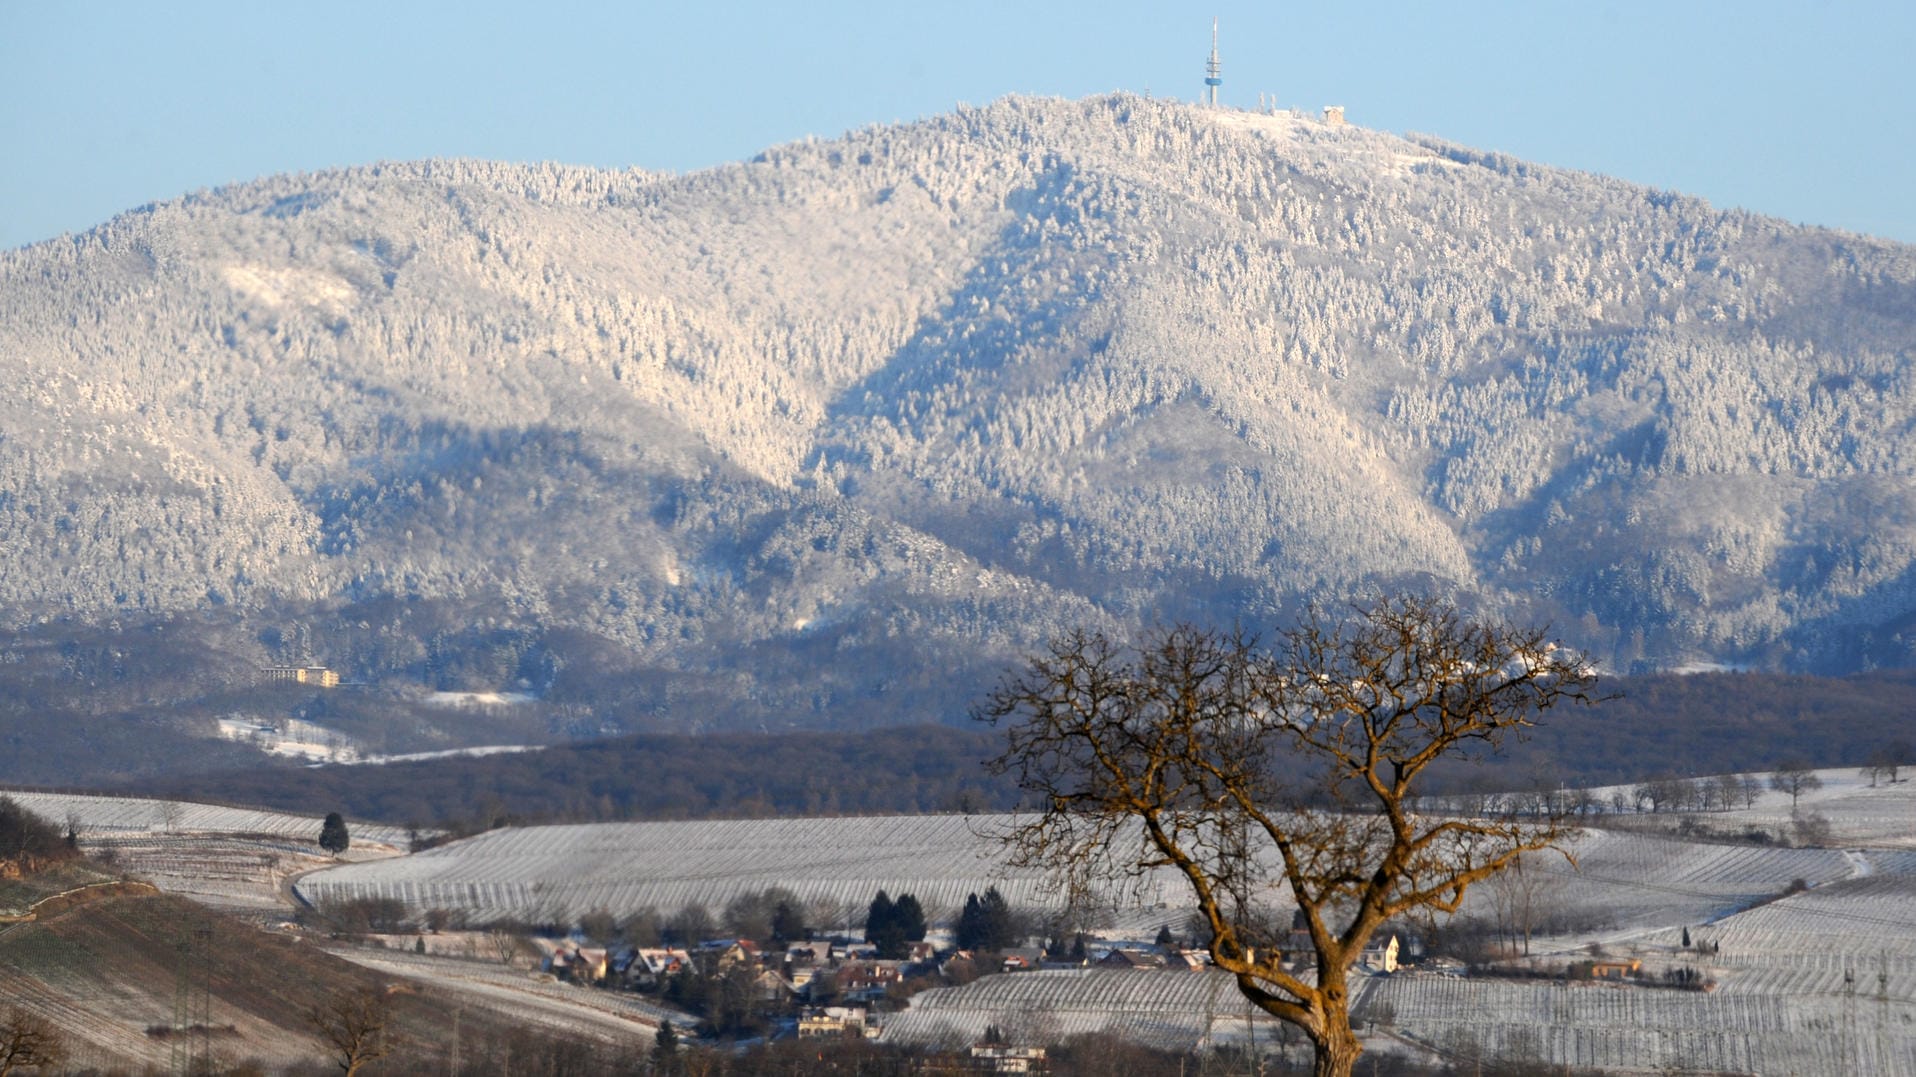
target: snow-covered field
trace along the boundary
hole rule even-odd
[[[1897,872],[1878,870],[1816,887],[1691,930],[1693,941],[1711,947],[1707,954],[1681,948],[1681,924],[1608,948],[1611,956],[1641,960],[1649,970],[1692,966],[1719,985],[1709,993],[1634,985],[1537,983],[1406,975],[1368,981],[1363,1006],[1389,1005],[1399,1031],[1437,1047],[1466,1040],[1494,1053],[1538,1035],[1536,1046],[1548,1061],[1626,1071],[1689,1070],[1758,1073],[1916,1075],[1916,880],[1904,858]]]
[[[131,833],[176,834],[273,835],[311,842],[316,841],[322,821],[320,817],[191,802],[94,795],[0,790],[0,796],[6,796],[27,809],[63,827],[71,819],[77,822],[82,841],[91,836],[122,835]],[[354,844],[379,844],[404,849],[408,840],[405,828],[347,820]]]
[[[634,995],[542,980],[524,971],[493,963],[360,947],[333,947],[328,951],[345,960],[392,975],[411,978],[432,984],[438,990],[457,994],[469,1004],[493,1010],[517,1021],[544,1026],[553,1031],[624,1043],[650,1043],[663,1019],[684,1030],[697,1026],[697,1018],[678,1010],[665,1008]]]
[[[1462,978],[1415,972],[1359,981],[1359,1013],[1393,1015],[1372,1037],[1373,1049],[1530,1053],[1550,1062],[1636,1073],[1684,1069],[1747,1073],[1916,1075],[1916,780],[1872,787],[1852,771],[1824,771],[1822,788],[1803,797],[1798,811],[1829,820],[1831,848],[1708,842],[1675,833],[1685,817],[1727,834],[1753,827],[1788,833],[1789,798],[1768,791],[1746,810],[1621,820],[1651,830],[1591,828],[1571,844],[1577,869],[1552,856],[1531,863],[1558,883],[1549,899],[1577,925],[1570,934],[1533,939],[1535,960],[1562,965],[1595,944],[1652,972],[1689,965],[1717,983],[1708,993],[1649,986]],[[967,894],[996,885],[1014,905],[1042,910],[1058,903],[1039,873],[1008,869],[998,840],[1006,817],[942,816],[611,824],[504,829],[419,854],[330,867],[298,880],[298,892],[314,902],[369,896],[400,898],[414,909],[460,909],[477,922],[497,917],[564,921],[601,908],[616,915],[701,904],[717,915],[734,896],[776,885],[855,921],[878,889],[917,895],[934,921],[953,917]],[[1049,1036],[1104,1029],[1171,1047],[1278,1039],[1277,1027],[1248,1015],[1228,978],[1194,973],[1085,970],[991,977],[968,986],[925,993],[886,1026],[887,1039],[930,1043],[977,1038],[988,1025]],[[28,806],[59,821],[72,809],[95,840],[149,843],[155,863],[165,860],[169,830],[284,835],[289,848],[316,837],[317,820],[194,805],[21,793]],[[173,874],[217,898],[223,887],[254,894],[272,839],[253,836],[183,857]],[[1173,879],[1153,879],[1105,915],[1105,929],[1147,936],[1160,924],[1181,925],[1188,910]],[[527,990],[512,973],[465,965],[475,993],[506,1001]],[[583,1018],[604,1032],[648,1016],[636,1011]],[[392,967],[442,959],[376,952],[366,958]],[[403,841],[402,833],[355,825],[355,839]],[[1477,888],[1470,911],[1487,914],[1488,888]],[[1680,945],[1686,928],[1709,954]]]
[[[571,920],[599,908],[620,916],[648,908],[668,912],[697,903],[716,913],[737,894],[783,885],[807,900],[862,910],[879,889],[914,894],[934,920],[954,916],[968,895],[994,885],[1016,906],[1042,910],[1057,905],[1042,873],[1010,869],[995,835],[1007,827],[1008,816],[940,816],[642,823],[536,827],[496,831],[411,857],[330,869],[301,880],[300,893],[314,903],[360,897],[397,898],[419,911],[436,907],[463,910],[477,923],[492,919]],[[1591,830],[1572,844],[1578,871],[1558,857],[1539,858],[1536,869],[1563,876],[1568,906],[1611,931],[1634,932],[1669,924],[1704,923],[1781,893],[1795,878],[1817,883],[1848,877],[1855,868],[1842,851],[1711,844],[1658,835]],[[1119,931],[1181,923],[1188,911],[1178,882],[1167,875],[1148,880],[1139,898],[1113,893],[1106,926]]]
[[[1516,1057],[1623,1073],[1685,1072],[1906,1077],[1916,1073],[1916,876],[1875,873],[1824,885],[1693,930],[1695,942],[1718,944],[1707,957],[1680,947],[1680,926],[1607,948],[1610,956],[1640,959],[1652,971],[1694,965],[1719,984],[1710,993],[1633,984],[1521,981],[1412,972],[1356,980],[1356,1014],[1389,1017],[1386,1029],[1369,1029],[1369,1049]],[[1013,1039],[1109,1030],[1172,1050],[1257,1040],[1269,1046],[1283,1033],[1272,1021],[1250,1014],[1229,977],[1218,973],[1084,969],[1000,976],[920,995],[885,1027],[886,1040],[918,1044],[964,1043],[995,1025]],[[1542,940],[1542,950],[1574,940]]]
[[[309,761],[315,764],[357,765],[420,761],[467,756],[479,756],[540,750],[536,745],[486,745],[430,751],[390,754],[375,754],[345,735],[310,722],[281,718],[268,722],[234,718],[219,719],[218,730],[221,738],[248,743],[266,753]],[[490,693],[440,693],[434,693],[427,702],[452,707],[505,706],[531,697]]]
[[[1708,993],[1653,986],[1471,978],[1414,972],[1358,980],[1357,1014],[1391,1014],[1389,1025],[1366,1036],[1371,1049],[1515,1056],[1622,1073],[1688,1072],[1916,1077],[1916,850],[1916,782],[1871,787],[1853,772],[1823,771],[1824,788],[1802,798],[1801,812],[1823,814],[1842,848],[1804,849],[1706,843],[1630,832],[1592,830],[1573,845],[1581,871],[1548,857],[1539,866],[1565,877],[1554,898],[1597,925],[1582,933],[1533,940],[1538,961],[1564,964],[1597,942],[1609,957],[1639,960],[1652,974],[1688,965],[1718,984]],[[1075,969],[998,978],[923,994],[884,1033],[899,1042],[939,1043],[982,1034],[985,1026],[1064,1033],[1110,1030],[1173,1048],[1242,1041],[1253,1026],[1261,1042],[1272,1043],[1278,1030],[1260,1021],[1249,1027],[1229,979],[1217,974]],[[1781,831],[1790,821],[1788,797],[1768,792],[1751,809],[1700,816],[1721,830],[1756,824]],[[1686,927],[1708,954],[1681,946]],[[1779,897],[1799,878],[1809,888]],[[1482,913],[1486,892],[1473,893]]]
[[[287,903],[282,891],[283,884],[300,874],[334,862],[311,843],[301,846],[285,840],[236,837],[212,834],[181,835],[119,835],[89,838],[84,846],[88,854],[124,872],[150,882],[162,890],[233,912],[267,912],[284,910]]]
[[[1780,894],[1797,878],[1813,885],[1849,877],[1855,871],[1852,861],[1839,850],[1713,844],[1651,834],[1590,829],[1568,846],[1577,859],[1575,868],[1553,854],[1526,860],[1526,870],[1545,871],[1561,883],[1551,900],[1575,921],[1588,923],[1587,938],[1607,939],[1662,926],[1706,923]],[[1490,890],[1485,886],[1468,897],[1465,911],[1489,916]]]
[[[349,762],[359,759],[360,749],[351,739],[313,723],[295,719],[275,719],[269,722],[237,718],[219,719],[218,730],[221,738],[250,744],[269,754],[318,762]]]
[[[283,886],[297,875],[338,862],[317,847],[320,818],[178,801],[0,790],[1,794],[59,826],[76,825],[81,847],[87,854],[172,893],[235,912],[266,912],[287,907]],[[408,842],[402,828],[348,821],[352,843],[342,859],[352,861],[394,857]]]
[[[621,916],[647,908],[668,912],[697,903],[717,914],[736,895],[782,885],[809,902],[858,910],[858,917],[879,889],[915,895],[933,919],[955,917],[968,895],[995,885],[1013,905],[1040,909],[1054,903],[1041,873],[1009,870],[993,833],[1002,816],[934,816],[642,823],[535,827],[496,831],[403,859],[346,866],[311,875],[299,882],[301,896],[316,903],[361,897],[398,898],[417,910],[439,907],[464,910],[474,920],[572,918],[600,908]],[[1167,877],[1146,902],[1130,904],[1123,919],[1157,925],[1174,915],[1165,910],[1176,895]]]
[[[960,988],[938,989],[916,996],[908,1010],[885,1019],[881,1038],[889,1042],[959,1047],[983,1040],[988,1027],[995,1027],[1013,1042],[1052,1042],[1081,1033],[1113,1031],[1141,1043],[1172,1050],[1190,1050],[1212,1042],[1231,1041],[1243,1035],[1247,1018],[1252,1020],[1260,1040],[1276,1043],[1277,1021],[1261,1013],[1251,1014],[1231,978],[1223,973],[1095,969],[1042,971],[986,977]]]
[[[1793,810],[1790,796],[1767,787],[1768,774],[1743,775],[1764,784],[1752,805],[1733,810],[1673,813],[1655,817],[1674,825],[1686,819],[1718,831],[1733,832],[1756,828],[1783,838],[1791,833],[1794,816],[1821,817],[1829,821],[1833,844],[1916,850],[1916,769],[1901,771],[1898,782],[1874,782],[1854,769],[1840,768],[1815,771],[1820,787],[1802,793]],[[1608,803],[1613,795],[1631,796],[1630,786],[1612,786],[1590,790],[1599,801]]]

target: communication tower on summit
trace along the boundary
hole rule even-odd
[[[1214,16],[1213,25],[1213,41],[1206,68],[1205,86],[1208,105],[1214,106],[1218,105],[1218,88],[1221,84],[1221,64],[1218,51],[1218,21]]]

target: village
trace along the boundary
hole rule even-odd
[[[688,923],[711,922],[703,910],[686,910],[659,925],[617,925],[601,921],[564,932],[501,928],[368,932],[352,939],[366,946],[496,964],[551,983],[645,996],[684,1015],[678,1029],[727,1040],[835,1037],[879,1038],[888,1016],[907,1009],[913,996],[927,989],[964,986],[990,976],[1073,970],[1123,970],[1142,975],[1184,976],[1210,968],[1209,953],[1165,924],[1149,939],[1091,932],[1027,933],[1028,916],[1009,907],[994,887],[970,895],[954,926],[928,927],[913,895],[903,893],[895,902],[881,889],[862,930],[813,931],[800,925],[790,897],[771,889],[741,904],[773,908],[769,922],[760,916],[758,934],[675,939]],[[1423,958],[1415,936],[1385,931],[1365,950],[1359,972],[1387,976]],[[1299,923],[1285,942],[1286,966],[1303,970],[1315,958],[1307,932]],[[350,923],[365,911],[345,907],[320,920]],[[1432,957],[1428,967],[1451,974],[1462,969],[1460,961]],[[660,936],[653,945],[615,937],[628,932]],[[752,920],[733,906],[724,919],[734,925]]]

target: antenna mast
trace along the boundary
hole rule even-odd
[[[1207,64],[1205,82],[1208,105],[1215,107],[1218,103],[1218,88],[1221,84],[1221,66],[1218,50],[1218,20],[1214,16],[1213,25],[1213,41]]]

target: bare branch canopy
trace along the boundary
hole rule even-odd
[[[1087,631],[1065,634],[991,694],[977,715],[1004,728],[1007,748],[992,764],[1037,798],[1040,810],[1007,836],[1015,864],[1046,868],[1074,891],[1168,869],[1184,880],[1211,935],[1210,954],[1252,1003],[1299,1028],[1314,1042],[1319,1074],[1347,1074],[1361,1049],[1349,1025],[1348,969],[1387,920],[1419,911],[1455,912],[1468,888],[1516,863],[1523,853],[1560,848],[1573,831],[1561,816],[1473,817],[1417,812],[1417,784],[1438,761],[1489,757],[1553,709],[1596,701],[1594,672],[1583,657],[1550,641],[1544,632],[1477,621],[1446,602],[1392,597],[1362,606],[1337,623],[1315,610],[1266,646],[1244,633],[1180,627],[1155,632],[1133,647]],[[1309,938],[1307,968],[1287,963],[1271,910],[1294,903],[1296,930]]]

